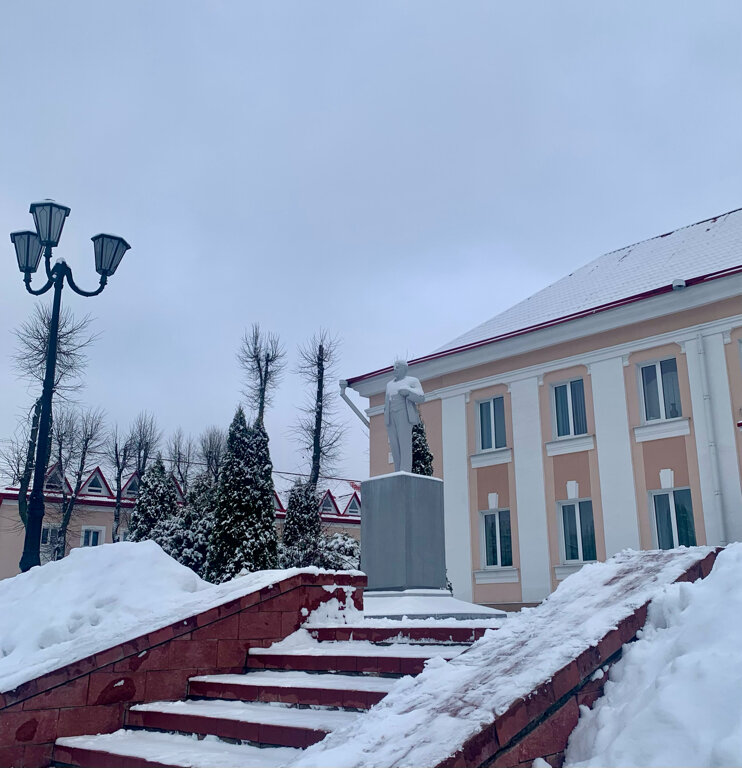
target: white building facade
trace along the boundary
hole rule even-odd
[[[742,540],[742,211],[734,211],[601,257],[424,358],[410,362],[410,373],[420,378],[427,397],[421,409],[438,476],[445,481],[446,549],[448,574],[456,597],[505,608],[538,602],[585,562],[604,559],[625,548],[647,549]],[[383,415],[383,393],[391,368],[349,380],[349,385],[370,400],[370,475],[391,472]]]

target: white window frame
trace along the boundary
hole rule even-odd
[[[597,532],[595,522],[595,512],[593,504],[593,523],[596,552],[596,560],[585,560],[583,554],[581,522],[579,507],[580,503],[587,502],[592,502],[592,498],[588,497],[584,497],[577,499],[570,499],[557,502],[557,512],[559,531],[559,540],[561,565],[570,565],[597,562]],[[575,520],[577,533],[578,559],[566,559],[565,535],[563,517],[563,506],[574,506],[575,510]]]
[[[667,489],[662,489],[649,492],[649,508],[650,520],[655,548],[659,549],[659,535],[658,533],[654,498],[658,496],[667,495],[669,499],[670,518],[673,541],[673,548],[680,547],[677,526],[677,515],[674,496],[676,491],[686,490],[691,491],[690,486],[680,486]],[[696,524],[694,511],[691,507],[691,518],[693,522],[694,532],[697,540]],[[691,505],[692,503],[692,493],[691,495]]]
[[[589,431],[587,428],[587,402],[585,402],[585,415],[586,431],[577,435],[575,434],[574,421],[574,416],[571,392],[571,383],[577,381],[582,381],[583,387],[583,393],[585,393],[585,381],[583,376],[577,376],[566,380],[557,382],[551,384],[551,394],[552,432],[554,440],[570,440],[576,438],[582,438],[589,435]],[[568,409],[568,419],[569,433],[564,435],[558,435],[556,400],[556,388],[566,385]]]
[[[476,401],[477,445],[477,453],[486,452],[502,451],[508,449],[508,437],[507,422],[505,416],[505,399],[503,395],[494,395],[494,396]],[[483,448],[482,441],[481,404],[490,402],[490,423],[492,439],[492,446],[488,448]],[[503,426],[505,434],[505,444],[501,446],[496,446],[495,408],[494,401],[499,398],[503,400],[503,419],[505,422]]]
[[[360,516],[361,510],[360,504],[355,496],[350,499],[351,500],[348,505],[348,514],[351,514],[355,516]],[[352,509],[354,502],[357,506],[357,510]]]
[[[511,570],[514,565],[501,565],[501,559],[500,512],[509,512],[511,516],[510,531],[511,529],[511,553],[513,549],[513,538],[512,511],[507,507],[503,508],[480,510],[480,520],[479,524],[480,532],[480,562],[481,570],[498,570],[502,569]],[[496,550],[498,563],[494,565],[488,565],[486,555],[486,521],[485,519],[487,515],[495,515],[495,520]]]
[[[86,531],[97,532],[99,533],[99,540],[97,545],[87,545],[90,546],[99,546],[105,543],[106,526],[90,526],[86,525],[81,528],[80,539],[80,546],[83,547],[85,546],[84,541],[85,533]]]
[[[661,367],[661,363],[670,360],[674,360],[676,365],[676,372],[678,379],[678,390],[680,382],[680,372],[676,356],[670,356],[637,363],[637,378],[641,404],[641,420],[643,425],[656,424],[661,422],[678,420],[683,419],[683,407],[682,398],[680,401],[680,414],[675,417],[668,417],[665,412],[665,406],[664,387],[662,382]],[[642,372],[643,368],[654,367],[655,371],[658,393],[659,405],[661,416],[656,419],[647,419],[646,412],[646,397]]]
[[[48,539],[46,543],[41,543],[40,546],[43,547],[48,547],[50,548],[56,546],[56,543],[52,543],[52,531],[56,531],[57,537],[59,536],[60,526],[44,524],[42,527],[42,540],[43,538],[43,532],[45,529],[49,531],[47,538]]]

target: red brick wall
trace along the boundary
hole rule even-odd
[[[300,573],[278,583],[88,657],[25,683],[13,691],[0,694],[0,768],[43,768],[50,765],[54,741],[57,737],[112,732],[123,726],[125,709],[131,704],[161,700],[176,700],[185,697],[188,678],[195,675],[244,672],[248,650],[252,647],[265,647],[295,631],[306,618],[303,608],[310,612],[334,596],[345,602],[345,587],[351,587],[355,605],[362,609],[362,591],[366,583],[365,575]],[[338,586],[335,591],[327,591],[324,586]]]

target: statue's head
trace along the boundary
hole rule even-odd
[[[396,379],[400,379],[407,375],[408,368],[408,362],[402,359],[397,359],[394,363],[394,371]]]

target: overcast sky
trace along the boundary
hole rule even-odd
[[[4,0],[0,9],[0,244],[0,439],[9,438],[32,396],[11,369],[12,329],[30,315],[34,300],[25,291],[7,232],[32,227],[28,203],[49,196],[73,208],[58,249],[85,288],[97,285],[90,236],[105,230],[124,236],[133,246],[102,296],[84,300],[65,290],[63,301],[78,314],[92,313],[101,338],[91,350],[83,402],[103,407],[111,420],[126,426],[142,408],[154,412],[166,433],[179,426],[195,435],[210,424],[228,426],[241,395],[235,352],[244,329],[255,321],[280,335],[294,365],[296,346],[322,326],[343,339],[338,374],[345,378],[388,365],[398,355],[419,357],[604,252],[742,206],[742,6],[737,2],[565,2],[559,1],[281,2],[153,0],[106,2]],[[267,419],[275,467],[289,472],[303,467],[289,430],[304,390],[290,372]],[[359,421],[340,403],[349,430],[338,474],[356,478],[367,476],[367,437]]]

